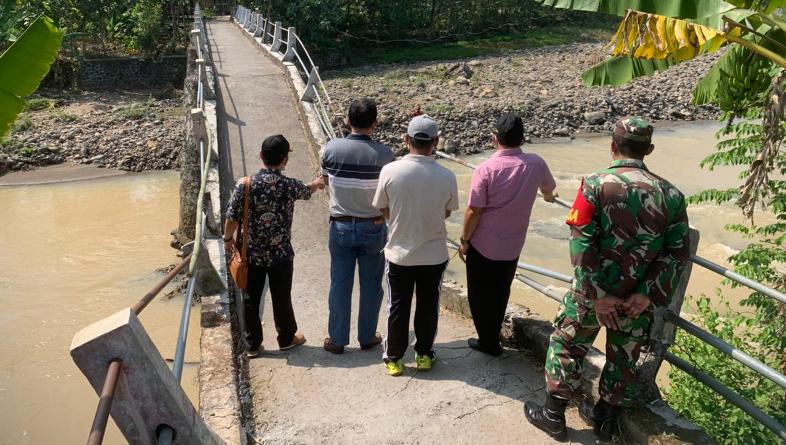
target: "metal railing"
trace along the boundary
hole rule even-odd
[[[206,215],[204,211],[204,201],[205,189],[212,158],[209,138],[203,133],[198,142],[200,157],[200,171],[201,175],[200,188],[197,203],[194,245],[192,251],[149,292],[132,307],[133,312],[138,316],[160,292],[167,285],[182,271],[187,268],[188,283],[182,311],[172,371],[177,381],[181,381],[184,363],[185,351],[196,278],[197,261],[202,250],[206,231]],[[87,442],[88,445],[97,445],[102,443],[111,409],[116,385],[122,370],[121,362],[113,359],[109,364],[96,411]],[[205,65],[209,52],[207,36],[199,4],[195,4],[194,13],[194,27],[192,31],[192,40],[196,46],[198,68],[196,101],[197,107],[204,112],[206,91],[211,91],[207,79]],[[172,444],[176,433],[170,426],[163,425],[159,428],[158,443],[164,445]]]
[[[254,37],[261,44],[268,48],[271,53],[275,53],[281,56],[284,63],[290,63],[295,66],[305,86],[305,90],[299,100],[313,105],[316,117],[322,132],[328,140],[338,137],[343,137],[343,133],[338,116],[333,111],[333,104],[320,76],[319,70],[296,31],[294,27],[285,27],[279,22],[242,6],[238,6],[233,15],[235,22]]]
[[[663,312],[663,320],[676,326],[757,373],[786,389],[786,376],[696,325],[669,309]],[[751,416],[782,439],[786,441],[786,427],[713,377],[678,356],[666,351],[663,355],[664,360],[690,375]],[[735,272],[699,256],[691,255],[691,262],[714,272],[726,278],[782,303],[786,303],[786,294]],[[514,277],[519,281],[555,301],[562,302],[563,296],[544,284],[520,273]],[[517,268],[541,275],[569,284],[573,282],[573,277],[554,271],[520,262]],[[475,165],[437,150],[436,155],[475,170]],[[558,199],[554,203],[568,209],[572,207],[571,203]],[[448,248],[458,249],[458,244],[453,241],[448,241]]]

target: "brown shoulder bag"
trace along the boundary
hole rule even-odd
[[[247,258],[248,242],[249,212],[250,190],[250,177],[243,178],[244,190],[244,203],[242,228],[241,232],[242,238],[242,246],[235,246],[234,252],[229,265],[230,272],[238,288],[244,290],[247,288],[248,280],[248,256]]]

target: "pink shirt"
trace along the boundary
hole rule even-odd
[[[550,192],[556,188],[556,183],[545,161],[539,155],[522,152],[520,148],[497,150],[488,160],[479,165],[473,174],[468,206],[483,209],[478,225],[470,240],[473,247],[485,257],[492,260],[510,261],[519,257],[524,244],[532,209],[539,188]]]

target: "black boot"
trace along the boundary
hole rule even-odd
[[[544,407],[530,401],[525,401],[525,415],[529,422],[556,440],[564,442],[567,438],[567,432],[565,416],[564,412],[567,405],[567,401],[549,396]]]
[[[618,431],[617,415],[619,408],[610,404],[601,398],[593,408],[591,401],[585,400],[579,405],[578,410],[581,418],[589,425],[593,425],[593,430],[598,439],[605,441],[611,441],[613,437]]]

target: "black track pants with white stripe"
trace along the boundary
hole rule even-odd
[[[415,349],[418,354],[425,355],[432,355],[432,348],[436,337],[439,314],[439,300],[442,278],[447,262],[435,265],[403,266],[387,262],[387,278],[389,301],[387,325],[388,329],[385,344],[385,360],[396,361],[403,357],[409,344],[409,320],[414,292],[416,302],[414,322],[414,328],[416,339]]]

